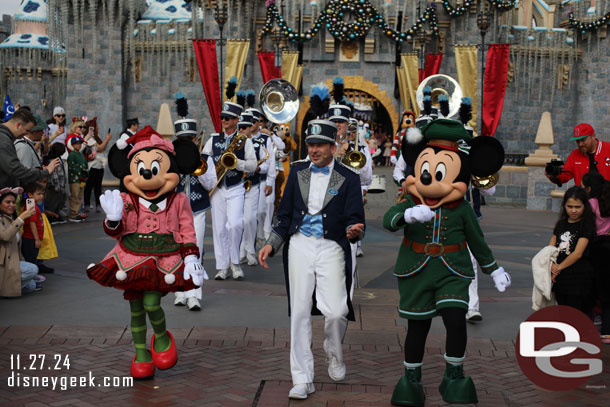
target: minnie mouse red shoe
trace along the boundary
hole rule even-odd
[[[153,378],[155,373],[155,364],[152,362],[136,362],[136,356],[134,356],[130,369],[130,373],[133,378],[137,380],[144,380]]]
[[[154,364],[158,369],[163,370],[168,369],[174,366],[177,362],[177,352],[174,339],[172,335],[168,330],[166,332],[170,339],[170,347],[166,350],[162,352],[156,352],[154,347],[155,335],[154,333],[151,340],[151,352]]]

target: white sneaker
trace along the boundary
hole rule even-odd
[[[176,293],[176,297],[174,303],[175,306],[183,306],[187,305],[187,300],[183,295],[183,293],[179,293],[182,295],[178,295],[178,293]]]
[[[315,388],[313,383],[308,383],[304,384],[298,384],[293,386],[289,393],[289,399],[297,399],[302,400],[307,399],[308,395],[315,392]]]
[[[358,247],[356,253],[356,257],[363,257],[364,254],[362,248],[360,247]]]
[[[233,280],[234,279],[242,279],[244,276],[244,274],[239,264],[231,264],[230,266],[232,273]]]
[[[193,297],[189,297],[186,302],[187,306],[190,311],[199,311],[201,308],[200,304],[197,298]]]
[[[258,261],[257,257],[253,254],[248,253],[247,256],[247,264],[250,266],[256,266],[258,265]]]
[[[327,356],[327,360],[329,364],[328,370],[329,376],[332,380],[336,381],[340,381],[345,378],[346,370],[346,366],[343,361],[338,359],[338,357],[334,355],[329,353]]]
[[[228,276],[229,272],[229,270],[227,269],[221,269],[223,270],[219,270],[215,276],[215,280],[226,280]]]
[[[465,317],[467,321],[471,322],[475,322],[482,321],[482,314],[477,310],[473,309],[469,309]]]
[[[244,264],[247,263],[248,260],[247,259],[245,255],[243,256],[240,255],[240,264]]]

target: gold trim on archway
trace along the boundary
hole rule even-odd
[[[390,98],[385,90],[381,90],[378,85],[370,81],[364,80],[363,76],[343,76],[345,89],[350,89],[364,91],[377,99],[384,107],[390,116],[392,131],[391,136],[395,132],[394,128],[398,125],[399,117],[391,98]],[[297,117],[296,129],[300,132],[304,118],[310,107],[309,102],[309,96],[306,96],[301,104]],[[332,79],[326,80],[326,85],[332,90]]]

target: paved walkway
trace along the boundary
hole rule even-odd
[[[207,281],[204,290],[204,309],[200,312],[190,312],[182,307],[173,307],[171,294],[162,300],[169,326],[179,345],[179,362],[173,369],[158,372],[154,380],[136,383],[127,387],[104,387],[104,376],[118,381],[127,375],[134,352],[128,327],[129,310],[119,291],[102,287],[88,280],[84,273],[87,264],[98,261],[115,244],[101,230],[101,214],[84,223],[59,225],[54,230],[62,258],[48,262],[58,271],[48,277],[43,291],[16,299],[0,299],[0,405],[7,406],[275,406],[388,406],[394,385],[402,374],[405,321],[396,315],[398,297],[391,271],[400,237],[382,230],[379,219],[393,201],[393,186],[388,182],[388,193],[370,197],[367,207],[367,234],[364,247],[365,256],[359,260],[359,282],[354,301],[357,321],[349,324],[343,347],[348,371],[344,382],[335,383],[329,379],[322,349],[322,319],[314,319],[315,393],[306,401],[288,401],[287,394],[291,386],[289,367],[289,324],[280,258],[271,259],[271,271],[263,272],[261,267],[246,267],[245,281]],[[514,342],[519,324],[531,314],[531,257],[549,241],[556,214],[509,208],[485,207],[482,225],[488,241],[498,260],[513,277],[513,285],[504,295],[496,292],[489,276],[480,276],[482,323],[469,325],[466,373],[472,376],[478,389],[479,406],[610,406],[610,347],[603,348],[604,372],[576,390],[564,392],[548,392],[535,387],[521,372],[515,360]],[[443,373],[444,329],[437,317],[428,338],[424,361],[423,380],[427,397],[426,406],[443,406],[437,387]],[[61,380],[93,375],[95,386],[60,389]],[[56,389],[23,386],[26,375],[41,380],[58,380]],[[210,228],[206,240],[206,267],[213,276],[214,263]],[[20,385],[9,387],[11,378],[21,380]],[[21,370],[15,368],[16,355],[20,355]],[[64,364],[54,365],[69,358],[69,370]]]

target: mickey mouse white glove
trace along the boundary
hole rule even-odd
[[[504,271],[503,267],[499,267],[499,268],[490,274],[494,281],[495,286],[499,292],[504,292],[506,288],[510,287],[511,283],[511,278],[508,273]]]
[[[397,159],[396,156],[391,156],[390,159],[391,164],[394,165],[397,163]]]
[[[184,270],[184,279],[187,280],[192,277],[193,283],[197,286],[201,286],[203,282],[204,269],[199,260],[197,256],[193,255],[189,255],[184,258],[185,267]]]
[[[428,206],[422,204],[406,209],[404,213],[404,218],[406,223],[410,224],[418,222],[422,223],[427,222],[434,218],[435,214]]]
[[[115,190],[111,191],[107,190],[104,194],[100,196],[100,203],[103,209],[106,214],[106,218],[110,221],[120,221],[122,217],[123,208],[124,204],[119,190]]]

